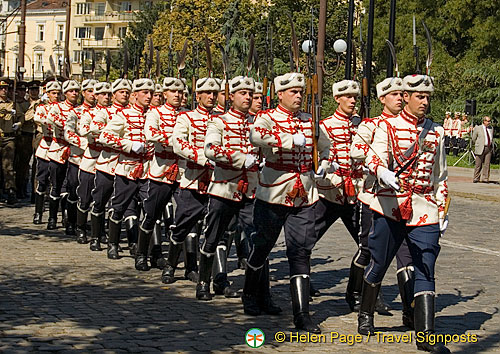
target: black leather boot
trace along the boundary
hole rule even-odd
[[[90,250],[93,251],[102,251],[101,246],[100,239],[104,223],[104,214],[97,215],[91,214],[91,233]]]
[[[129,247],[129,251],[130,255],[134,256],[138,247],[137,243],[138,243],[139,228],[137,219],[134,217],[130,217],[124,220],[125,228]],[[149,244],[149,239],[148,241],[148,246]],[[147,251],[145,254],[146,254],[147,257]]]
[[[358,266],[353,262],[351,263],[349,279],[347,287],[345,300],[348,304],[350,309],[354,312],[358,312],[359,310],[362,287],[363,284],[364,268]]]
[[[79,209],[77,210],[76,229],[77,242],[81,244],[85,244],[88,242],[87,235],[87,218],[88,212],[84,212]]]
[[[162,282],[168,284],[175,282],[175,278],[174,276],[175,270],[177,266],[179,255],[183,248],[183,244],[176,244],[171,240],[169,247],[168,256],[165,267],[162,272]]]
[[[67,224],[67,199],[68,195],[67,194],[63,194],[60,199],[60,207],[62,219],[61,220],[62,226],[65,228]]]
[[[235,298],[239,296],[237,292],[231,289],[231,285],[227,277],[227,263],[226,246],[222,245],[218,245],[216,249],[215,260],[214,273],[213,288],[215,295],[223,295],[228,298]]]
[[[162,247],[162,231],[161,222],[157,221],[154,228],[151,239],[152,247],[151,246],[150,257],[151,267],[154,268],[162,269],[166,266],[166,261],[163,256]]]
[[[385,301],[383,297],[382,289],[380,289],[377,299],[375,308],[376,312],[380,315],[387,316],[393,316],[393,314],[389,311],[393,309],[385,302]]]
[[[53,199],[51,196],[49,199],[49,217],[47,225],[47,229],[49,230],[53,230],[57,228],[57,217],[59,205],[59,199]]]
[[[193,282],[197,283],[199,275],[198,274],[197,256],[198,248],[198,239],[197,234],[193,234],[189,233],[184,242],[184,248],[185,254],[184,252],[185,273],[184,275],[185,279],[189,280]]]
[[[35,203],[35,212],[33,218],[33,224],[37,224],[37,225],[42,223],[42,218],[44,206],[44,195],[42,194],[34,193]]]
[[[135,255],[135,266],[136,270],[143,271],[149,271],[150,269],[147,258],[149,246],[152,231],[147,232],[141,229],[140,228],[137,245],[137,249]]]
[[[358,318],[358,333],[365,335],[370,335],[374,334],[374,314],[376,302],[381,285],[381,283],[375,284],[371,284],[364,280],[363,283],[362,291],[360,308]]]
[[[6,201],[7,205],[11,206],[15,205],[18,201],[16,194],[17,194],[15,189],[11,188],[7,191],[7,199]]]
[[[240,230],[236,230],[234,239],[235,241],[236,249],[238,260],[238,268],[241,269],[245,269],[246,264],[250,251],[250,242],[245,233]]]
[[[321,333],[319,326],[312,321],[309,312],[309,302],[310,280],[308,275],[296,275],[291,277],[290,282],[290,288],[292,300],[292,306],[294,317],[294,323],[297,329],[317,334]]]
[[[255,269],[251,268],[247,263],[247,267],[245,273],[245,279],[242,298],[243,306],[245,314],[253,316],[257,316],[261,314],[261,308],[258,303],[258,292],[263,268]]]
[[[76,202],[71,202],[69,201],[66,203],[67,207],[67,212],[66,231],[66,235],[72,236],[77,234],[76,233],[75,229],[77,218],[77,206]]]
[[[404,325],[411,329],[414,329],[414,310],[412,306],[412,303],[414,299],[414,271],[409,267],[405,267],[398,270],[397,274],[397,278],[403,309],[402,320]]]
[[[271,293],[270,289],[269,268],[269,262],[268,259],[261,270],[261,276],[259,281],[257,297],[257,302],[261,310],[266,313],[272,315],[277,315],[281,313],[282,309],[277,305],[273,302]]]
[[[317,297],[321,296],[321,294],[319,290],[315,288],[315,287],[311,281],[310,283],[310,296],[313,297]]]
[[[200,255],[200,265],[199,280],[196,287],[196,298],[199,300],[208,301],[212,300],[212,296],[210,292],[210,282],[212,270],[213,260],[214,262],[214,256],[208,256],[202,253]]]
[[[110,259],[119,259],[118,248],[120,238],[121,230],[121,222],[117,223],[110,219],[108,225],[109,223],[109,237],[107,251],[107,257]]]
[[[433,353],[450,353],[450,350],[440,342],[432,344],[427,341],[421,340],[420,339],[425,339],[427,334],[434,334],[435,330],[435,296],[432,294],[426,294],[422,295],[415,296],[415,313],[414,318],[416,342],[418,350],[427,351]]]

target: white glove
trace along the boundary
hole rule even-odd
[[[330,168],[329,169],[329,173],[333,173],[340,168],[340,166],[337,162],[333,161],[331,164]]]
[[[306,145],[306,137],[301,133],[295,133],[297,134],[293,134],[293,142],[294,146],[302,147]]]
[[[448,215],[446,215],[444,219],[439,219],[439,225],[441,234],[442,236],[445,232],[448,226],[449,221],[448,219]]]
[[[319,166],[317,171],[315,173],[313,170],[313,177],[316,179],[321,179],[325,177],[325,171],[322,166]]]
[[[260,162],[259,167],[259,168],[263,168],[265,166],[266,160],[264,156],[262,159],[262,162]]]
[[[381,173],[380,178],[381,182],[385,185],[390,187],[399,192],[400,188],[400,187],[395,175],[395,172],[386,169]]]
[[[249,168],[253,166],[254,166],[257,161],[257,159],[254,155],[250,154],[247,154],[244,166],[245,168]]]
[[[12,116],[15,116],[16,115],[16,111],[17,110],[13,109],[11,111]]]
[[[142,153],[144,149],[144,143],[136,141],[134,141],[132,145],[132,146],[131,150],[135,153]]]
[[[216,166],[216,162],[212,160],[208,159],[207,158],[207,162],[206,165],[208,166],[212,165],[210,166],[214,167]]]
[[[20,128],[21,124],[20,122],[17,122],[13,124],[12,127],[13,130],[16,131]]]
[[[370,172],[369,168],[368,168],[364,166],[362,166],[362,171],[364,175],[368,175]]]

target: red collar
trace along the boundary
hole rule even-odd
[[[67,98],[64,102],[69,106],[71,107],[75,107],[78,105],[76,104],[72,104]]]
[[[423,117],[419,118],[412,114],[407,111],[406,108],[404,108],[400,115],[406,120],[411,123],[415,125],[415,126],[422,123],[425,119],[425,117]]]
[[[177,108],[170,104],[166,102],[164,105],[168,110],[174,111],[178,111],[179,109],[179,107],[177,107]]]
[[[134,103],[133,108],[138,111],[142,113],[145,113],[147,109],[147,107],[143,107],[139,105],[136,103]]]
[[[229,111],[230,114],[238,118],[245,119],[245,117],[248,115],[245,113],[241,112],[237,110],[232,107],[231,107]]]
[[[291,116],[298,116],[300,111],[294,112],[292,112],[283,107],[280,103],[276,108],[276,111],[278,111],[284,114]]]
[[[214,110],[220,111],[221,112],[225,112],[225,107],[219,104],[218,103]]]
[[[389,118],[393,118],[397,116],[395,115],[394,115],[387,113],[383,111],[382,112],[380,116],[383,119]]]
[[[345,120],[349,120],[350,117],[347,115],[343,113],[337,108],[337,109],[334,114],[337,118],[340,118]]]
[[[95,108],[99,109],[103,109],[108,107],[107,106],[99,105],[101,104],[96,104]]]
[[[113,105],[115,108],[120,109],[126,108],[128,106],[124,106],[118,103],[119,102],[114,102]]]
[[[200,105],[198,105],[195,110],[197,111],[201,114],[205,115],[209,115],[210,111]]]
[[[88,109],[92,108],[92,105],[91,105],[84,101],[82,104],[82,106],[83,106]]]

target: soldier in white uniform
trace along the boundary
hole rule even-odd
[[[50,193],[49,210],[49,217],[47,229],[51,230],[57,228],[57,216],[61,192],[68,167],[68,159],[70,156],[70,145],[64,136],[64,129],[68,118],[71,114],[75,114],[74,110],[78,105],[78,98],[80,91],[80,84],[74,80],[68,80],[63,83],[62,91],[66,98],[63,102],[53,104],[47,116],[47,122],[52,127],[53,135],[51,144],[47,155],[50,160],[49,167],[50,175],[50,179],[52,186]]]
[[[81,86],[81,90],[83,98],[83,102],[80,106],[76,107],[68,117],[67,121],[64,127],[64,138],[70,145],[70,155],[68,159],[68,163],[66,190],[68,192],[67,203],[66,235],[76,235],[75,228],[77,216],[77,210],[78,194],[77,196],[79,166],[88,144],[86,137],[82,136],[80,131],[81,125],[80,121],[82,116],[87,112],[92,109],[95,103],[94,88],[94,84],[98,81],[91,79],[87,79],[82,82]],[[84,241],[82,238],[78,241]]]
[[[451,139],[452,131],[451,133],[452,123],[451,112],[447,111],[445,117],[443,124],[444,131],[445,135],[445,151],[447,155],[449,154],[450,150]]]
[[[97,140],[104,128],[114,115],[129,106],[129,100],[132,87],[131,81],[123,78],[119,78],[112,83],[113,105],[102,109],[96,112],[90,125],[90,134],[94,139],[94,144],[90,147],[99,153],[95,166],[96,170],[95,176],[94,187],[91,193],[92,197],[91,222],[91,236],[90,249],[93,251],[101,251],[101,238],[105,239],[104,230],[104,223],[106,205],[112,196],[116,165],[117,165],[119,156],[119,151],[103,145]]]
[[[212,267],[215,257],[218,263],[213,285],[215,294],[230,297],[239,296],[229,286],[227,278],[226,259],[226,245],[219,245],[220,240],[234,217],[247,235],[253,234],[254,230],[252,219],[253,202],[257,183],[258,159],[257,149],[249,142],[250,126],[248,111],[251,105],[254,88],[254,80],[248,77],[238,76],[230,81],[230,98],[233,105],[228,112],[222,115],[212,116],[208,123],[204,151],[206,157],[213,161],[215,165],[208,191],[209,196],[208,209],[203,232],[205,240],[200,250],[200,276],[196,291],[196,298],[200,300],[211,300],[210,286]]]
[[[77,237],[77,242],[84,244],[88,242],[86,225],[88,216],[92,202],[92,197],[91,193],[95,186],[94,184],[96,168],[96,163],[101,151],[95,140],[98,136],[91,134],[91,125],[97,112],[109,107],[111,103],[111,92],[112,94],[111,84],[106,82],[99,82],[94,84],[94,92],[97,102],[96,106],[85,112],[79,121],[78,131],[81,136],[87,140],[87,147],[82,156],[79,168],[79,183],[77,191],[78,196],[76,229]]]
[[[145,134],[146,140],[154,145],[154,155],[150,164],[148,173],[149,183],[149,192],[143,206],[145,214],[140,229],[135,264],[137,270],[146,271],[150,269],[147,260],[149,245],[153,231],[164,212],[166,206],[178,186],[180,178],[179,167],[179,157],[173,152],[172,141],[172,134],[183,95],[184,83],[180,78],[166,77],[163,82],[163,87],[166,103],[159,107],[154,107],[146,113]],[[161,256],[161,242],[157,242],[160,254],[154,254],[152,249],[152,263],[154,267]]]
[[[275,78],[274,82],[280,103],[277,108],[259,112],[251,130],[250,140],[256,147],[261,148],[266,163],[259,175],[259,184],[257,188],[253,220],[256,232],[252,239],[253,247],[248,260],[242,299],[245,313],[258,316],[262,312],[273,314],[279,313],[280,309],[272,303],[270,295],[268,257],[282,229],[284,229],[288,260],[290,267],[290,284],[295,327],[314,333],[320,333],[320,329],[312,320],[309,314],[310,262],[311,251],[315,243],[314,206],[319,197],[314,179],[313,162],[313,124],[311,116],[300,111],[303,101],[305,78],[301,73],[289,73]],[[328,168],[329,140],[320,132],[318,148],[321,165],[316,173],[321,177]]]
[[[46,85],[45,89],[48,98],[48,102],[39,104],[35,111],[34,120],[37,125],[37,129],[41,131],[43,135],[35,154],[37,161],[37,169],[36,174],[37,184],[35,192],[35,213],[33,219],[33,224],[41,224],[44,205],[44,197],[49,185],[49,179],[50,175],[49,170],[49,162],[48,153],[53,135],[51,126],[47,120],[48,113],[54,103],[58,101],[58,98],[62,88],[60,82],[56,81],[49,81]]]
[[[153,108],[162,106],[164,104],[163,87],[161,84],[157,83],[156,85],[155,83],[155,90],[151,101],[150,108]]]
[[[371,256],[370,266],[366,267],[358,323],[358,332],[365,335],[374,333],[373,317],[375,304],[382,280],[403,239],[407,241],[412,257],[415,271],[414,300],[414,318],[415,332],[426,335],[434,333],[435,265],[440,250],[439,238],[446,229],[448,223],[445,206],[448,193],[446,157],[444,147],[444,128],[425,117],[429,104],[430,95],[434,89],[432,77],[424,75],[410,75],[404,78],[404,91],[405,108],[397,117],[385,119],[379,123],[366,161],[371,172],[378,178],[379,186],[369,207],[374,211],[373,229],[369,237],[369,245]],[[439,342],[417,341],[417,349],[439,353],[446,353],[450,351]]]
[[[394,117],[400,113],[403,107],[403,79],[396,77],[391,77],[385,79],[376,86],[378,97],[384,107],[380,116],[373,118],[365,118],[359,126],[351,147],[351,159],[365,164],[366,157],[373,141],[375,130],[381,120]],[[373,213],[369,207],[374,195],[376,180],[375,176],[365,167],[364,171],[365,175],[355,184],[358,189],[358,199],[361,204],[361,230],[358,250],[354,256],[351,265],[351,273],[350,280],[354,280],[351,285],[353,297],[355,303],[354,310],[359,311],[360,299],[362,288],[364,270],[370,261],[370,252],[368,246],[368,236],[372,226]],[[397,276],[400,293],[403,305],[403,323],[413,330],[413,312],[411,305],[413,298],[413,273],[412,258],[405,240],[396,254],[397,264]],[[379,292],[376,309],[379,314],[388,315],[386,311]]]
[[[148,182],[147,178],[149,165],[153,149],[147,141],[144,132],[145,116],[155,88],[152,80],[143,78],[134,80],[132,90],[135,96],[135,104],[116,113],[103,130],[98,139],[100,143],[119,151],[118,163],[116,167],[113,196],[111,200],[109,219],[109,237],[107,255],[109,259],[119,259],[118,248],[121,230],[121,225],[126,209],[136,194],[142,202],[148,197]]]
[[[218,81],[210,76],[196,80],[196,97],[198,104],[197,108],[191,111],[179,113],[172,135],[174,152],[186,160],[186,166],[180,182],[180,190],[176,200],[177,206],[175,217],[175,226],[172,231],[167,262],[162,274],[162,282],[171,283],[175,281],[174,275],[182,245],[191,230],[202,218],[206,211],[206,205],[208,201],[207,191],[213,169],[213,163],[204,155],[204,142],[208,121],[216,101],[217,93],[220,89]],[[197,281],[197,264],[196,259],[187,260],[185,277]],[[195,244],[196,238],[192,237],[192,244]]]

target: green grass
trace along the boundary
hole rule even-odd
[[[456,166],[457,167],[475,168],[474,167],[474,160],[471,154],[468,154],[470,155],[466,157],[459,162]],[[462,152],[458,157],[457,157],[450,155],[447,156],[447,162],[448,166],[453,166],[460,158],[463,154]],[[499,169],[500,165],[498,164],[491,164],[489,169]]]

